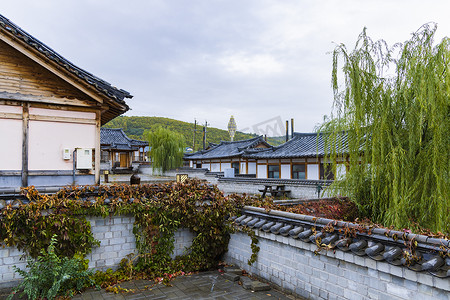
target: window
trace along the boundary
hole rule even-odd
[[[234,174],[239,174],[239,162],[234,162],[232,163],[232,167],[234,170]]]
[[[292,166],[292,179],[306,179],[305,164],[295,164],[293,165]]]
[[[335,177],[333,172],[332,169],[332,165],[328,164],[322,164],[321,162],[320,167],[320,179],[323,180],[334,180]]]
[[[196,168],[202,168],[202,164],[200,163],[196,163]]]
[[[280,174],[279,165],[268,165],[268,178],[280,178]]]
[[[108,162],[109,160],[109,152],[107,151],[101,151],[101,162]]]

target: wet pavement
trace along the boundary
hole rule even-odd
[[[289,296],[275,290],[253,292],[245,289],[237,283],[226,279],[223,274],[217,271],[209,271],[187,276],[181,276],[176,278],[169,283],[173,286],[167,286],[160,284],[152,286],[152,282],[144,280],[137,280],[121,283],[120,287],[126,289],[133,290],[133,292],[115,294],[106,292],[104,289],[100,290],[90,289],[74,297],[73,299],[91,300],[95,299],[114,300],[160,299],[203,299],[207,300],[212,299],[221,299],[225,300],[238,299],[269,299],[273,300],[278,299],[300,299],[289,295]]]

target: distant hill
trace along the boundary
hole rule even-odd
[[[107,123],[102,127],[111,128],[122,128],[129,138],[141,140],[145,140],[144,133],[147,130],[153,130],[160,126],[167,128],[182,135],[185,139],[185,143],[186,147],[192,147],[193,141],[194,125],[195,124],[172,119],[160,117],[152,117],[120,116]],[[211,127],[207,127],[207,138],[206,142],[218,143],[222,140],[225,141],[229,141],[230,139],[228,131]],[[202,129],[203,127],[197,124],[196,141],[196,150],[199,150],[202,146]],[[234,140],[240,140],[252,138],[258,136],[255,134],[249,134],[240,132],[236,132]],[[278,145],[285,141],[283,137],[275,137],[273,138],[268,138],[268,142],[273,145]]]

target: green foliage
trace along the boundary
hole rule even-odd
[[[103,126],[107,128],[122,128],[128,137],[141,140],[145,139],[144,131],[151,132],[155,131],[158,127],[162,127],[178,133],[182,135],[184,144],[184,147],[193,147],[194,129],[194,124],[162,117],[155,117],[119,116]],[[212,127],[207,127],[207,143],[220,143],[220,141],[229,141],[230,139],[228,131],[219,129]],[[201,150],[203,146],[202,133],[202,126],[197,123],[197,131],[195,137],[196,151]],[[256,137],[256,134],[248,134],[240,132],[236,132],[234,140],[243,140]],[[267,141],[273,145],[278,145],[284,142],[284,137],[269,137]]]
[[[66,257],[61,258],[55,253],[57,241],[56,234],[51,239],[51,240],[46,252],[43,248],[40,255],[35,261],[28,257],[27,271],[18,269],[14,266],[15,271],[23,277],[23,281],[17,286],[9,296],[8,300],[12,299],[17,292],[23,290],[22,296],[27,295],[28,299],[54,299],[57,295],[70,296],[76,291],[80,291],[83,287],[92,285],[93,281],[90,279],[91,271],[88,271],[84,261],[81,257],[77,255],[70,259]]]
[[[33,233],[36,223],[40,223],[39,231],[52,232],[58,228],[53,226],[54,222],[45,222],[45,218],[52,220],[62,220],[58,217],[60,213],[64,218],[62,234],[57,238],[61,245],[52,244],[52,250],[57,254],[70,257],[79,252],[86,254],[98,243],[93,237],[86,216],[132,215],[135,219],[133,231],[136,237],[137,254],[122,262],[119,271],[97,272],[93,277],[96,283],[103,286],[134,278],[146,278],[150,279],[158,277],[167,278],[183,270],[187,272],[208,269],[217,265],[219,258],[226,251],[230,233],[234,230],[227,220],[228,216],[237,214],[243,206],[253,203],[254,199],[246,196],[231,195],[226,198],[217,187],[198,180],[189,180],[183,183],[176,183],[145,185],[134,185],[88,186],[81,187],[71,186],[65,188],[53,195],[41,195],[32,187],[22,190],[32,202],[14,209],[10,204],[0,211],[2,219],[8,221],[0,223],[0,240],[3,245],[15,246],[29,253],[37,253],[36,248],[46,242],[37,240],[42,236]],[[186,250],[186,254],[173,260],[170,256],[174,248],[174,232],[180,228],[188,228],[194,233],[195,237],[190,248]],[[44,228],[49,225],[50,229]]]
[[[183,162],[183,156],[184,150],[183,139],[181,135],[164,128],[160,127],[152,132],[145,132],[145,135],[149,143],[150,150],[149,155],[153,163],[153,170],[158,170],[163,173],[169,170],[182,166]]]
[[[332,161],[343,156],[341,139],[342,131],[346,131],[348,138],[348,150],[349,171],[344,180],[334,183],[335,190],[348,194],[358,205],[361,211],[375,222],[380,222],[386,225],[394,225],[399,228],[410,226],[415,222],[424,227],[437,231],[450,232],[449,168],[450,126],[450,76],[449,67],[450,57],[449,38],[445,38],[438,44],[434,44],[435,28],[425,24],[420,30],[413,34],[411,39],[402,44],[397,44],[390,49],[384,41],[373,42],[366,34],[366,29],[360,35],[355,49],[349,53],[344,45],[340,45],[334,50],[332,80],[335,97],[334,111],[330,121],[322,126],[321,132],[333,132],[328,140],[329,150],[328,156]],[[343,79],[338,77],[342,66]]]
[[[258,254],[261,248],[256,245],[260,242],[256,236],[255,231],[251,230],[247,230],[247,234],[250,236],[251,240],[251,247],[252,253],[250,258],[247,263],[250,267],[254,262],[256,262]]]
[[[72,209],[76,202],[69,204],[67,198],[63,201],[56,201],[56,199],[50,199],[48,195],[42,195],[40,200],[27,205],[23,205],[18,209],[8,206],[0,211],[0,217],[2,221],[0,224],[0,242],[7,246],[15,246],[20,250],[24,251],[31,257],[36,258],[40,253],[40,249],[46,249],[49,245],[52,237],[56,234],[58,243],[53,247],[57,256],[73,257],[77,253],[84,255],[90,252],[93,246],[99,245],[99,242],[93,238],[90,223],[86,220],[84,216],[78,214],[75,209]],[[24,190],[28,194],[29,198],[35,197],[36,190],[32,187]]]

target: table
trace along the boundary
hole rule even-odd
[[[262,196],[263,198],[265,197],[267,193],[269,193],[274,197],[279,196],[277,195],[286,196],[292,191],[285,189],[285,185],[278,185],[274,186],[270,185],[266,185],[265,184],[264,189],[260,189],[259,191],[262,192]]]

